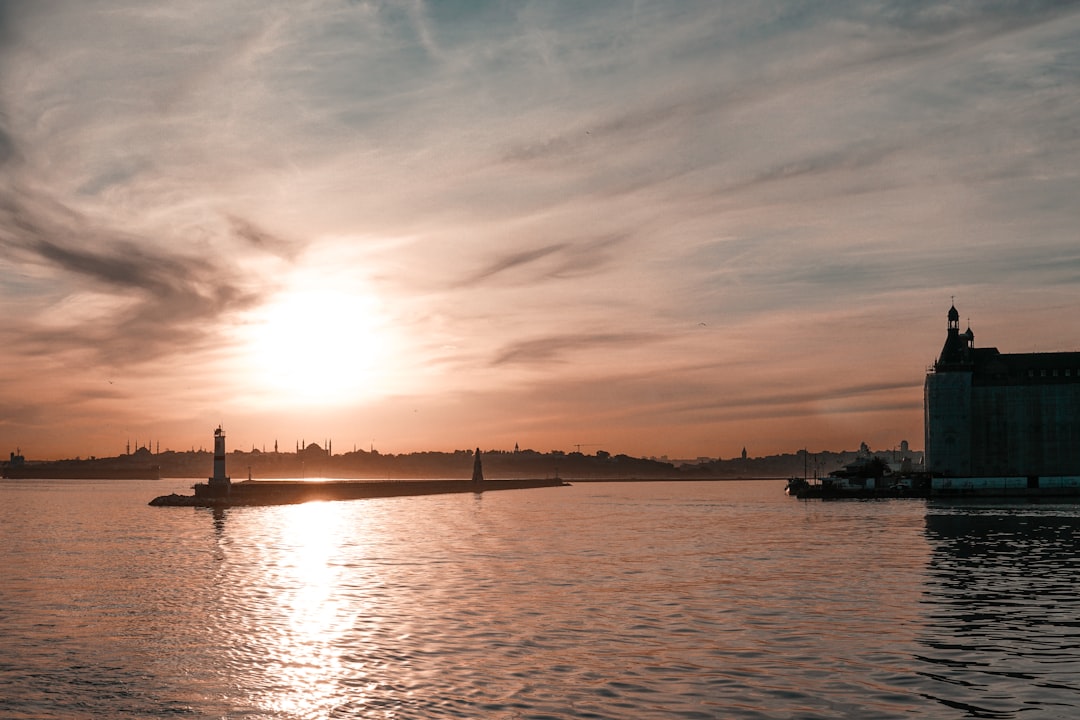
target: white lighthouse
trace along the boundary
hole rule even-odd
[[[209,488],[212,495],[223,495],[228,494],[231,488],[231,480],[226,474],[225,437],[222,427],[219,425],[214,434],[215,441],[214,448],[213,477],[209,478]]]

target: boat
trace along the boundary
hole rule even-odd
[[[160,467],[156,465],[95,465],[85,462],[64,462],[30,463],[18,465],[8,465],[3,468],[2,475],[4,479],[110,479],[125,480],[134,479],[157,480],[161,477]]]
[[[9,461],[3,464],[2,477],[8,479],[161,479],[161,470],[159,465],[138,460],[123,458],[109,458],[78,460],[67,460],[40,462],[27,462],[21,450],[10,453]]]
[[[862,456],[852,463],[821,478],[792,477],[788,479],[785,492],[800,499],[863,499],[909,497],[917,498],[928,497],[930,492],[929,475],[909,471],[894,471],[887,462],[876,456]]]

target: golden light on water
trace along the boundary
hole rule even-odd
[[[278,516],[281,522],[266,529],[278,532],[266,565],[270,575],[265,581],[272,593],[267,597],[269,618],[274,620],[260,637],[263,677],[259,686],[273,690],[261,693],[253,701],[262,708],[289,717],[325,717],[341,694],[340,680],[346,673],[342,656],[343,639],[355,624],[355,606],[346,605],[340,593],[342,568],[334,560],[340,557],[341,540],[356,531],[344,529],[340,504],[313,502],[290,507]]]

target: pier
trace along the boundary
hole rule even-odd
[[[194,495],[172,494],[155,498],[148,504],[159,507],[222,507],[296,504],[312,501],[344,500],[460,493],[477,493],[501,490],[525,489],[569,486],[560,478],[540,479],[473,480],[469,479],[431,480],[353,480],[307,481],[300,480],[262,481],[253,480],[233,483],[228,494],[198,493],[199,485]]]
[[[171,494],[154,498],[148,504],[157,507],[223,507],[297,504],[312,501],[342,500],[461,493],[479,493],[500,490],[525,489],[567,486],[560,478],[488,480],[483,477],[479,447],[474,457],[472,479],[407,480],[251,480],[233,483],[226,473],[225,433],[220,426],[214,432],[215,446],[213,474],[206,483],[195,483],[193,495]]]

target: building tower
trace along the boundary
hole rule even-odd
[[[968,338],[959,331],[959,312],[951,305],[947,317],[947,336],[938,359],[926,377],[924,385],[924,420],[926,468],[936,475],[955,476],[970,476],[972,472],[971,461],[972,439],[971,434],[971,396],[973,372],[973,360]]]
[[[209,478],[209,489],[211,494],[216,496],[227,495],[231,488],[231,480],[226,474],[225,435],[220,424],[214,433],[215,442],[214,448],[213,477]]]

